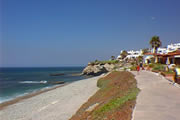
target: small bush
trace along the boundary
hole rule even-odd
[[[131,71],[136,71],[137,66],[135,65],[131,67],[130,68]]]
[[[131,65],[135,65],[137,63],[135,62],[131,62]]]
[[[144,68],[145,67],[149,66],[147,64],[143,64]]]
[[[153,65],[152,63],[148,65],[151,69],[152,68],[154,67],[154,63]]]
[[[176,73],[172,70],[168,70],[170,71],[165,71],[162,73],[169,74],[174,74]]]
[[[109,64],[115,64],[119,62],[118,60],[109,60],[107,61],[100,61],[100,63],[104,64],[108,63]]]
[[[153,64],[153,69],[151,70],[164,71],[165,69],[164,65],[160,64]]]

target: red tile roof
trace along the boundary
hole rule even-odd
[[[158,55],[161,56],[171,56],[180,55],[180,50],[177,50],[173,52],[170,52],[166,54]]]
[[[152,53],[146,53],[143,55],[151,55],[164,56],[171,56],[180,55],[180,50],[175,50],[177,51],[166,53],[168,54],[164,54]]]
[[[160,55],[162,54],[154,53],[146,53],[143,55]]]

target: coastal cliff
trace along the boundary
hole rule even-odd
[[[99,62],[88,63],[88,64],[85,68],[82,73],[84,75],[91,75],[95,76],[100,75],[100,74],[109,72],[115,70],[115,69],[117,65],[116,63],[118,62],[114,61],[113,63],[109,62],[104,63],[102,62],[97,61]]]

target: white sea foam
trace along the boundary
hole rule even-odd
[[[12,98],[7,98],[5,99],[4,97],[4,99],[0,97],[0,103],[1,103],[14,99]]]
[[[22,81],[18,83],[27,84],[36,84],[34,83],[39,84],[39,83],[43,84],[47,83],[47,81]]]
[[[0,103],[6,102],[17,98],[20,97],[27,95],[34,92],[38,91],[39,89],[32,91],[28,91],[24,93],[17,93],[11,96],[1,97],[0,98]]]

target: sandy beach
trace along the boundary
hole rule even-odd
[[[6,105],[1,105],[0,116],[1,120],[67,120],[79,109],[81,105],[87,101],[98,89],[97,84],[97,80],[101,77],[99,76],[82,80],[66,85],[62,87],[57,87],[53,89],[45,91],[28,96],[20,98],[5,104]]]

